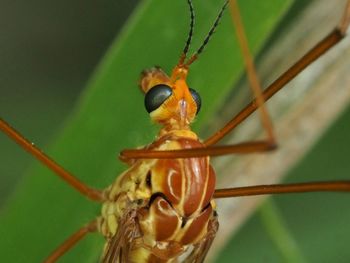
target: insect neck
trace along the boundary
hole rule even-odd
[[[189,126],[185,127],[187,128],[183,127],[180,129],[178,129],[174,127],[165,126],[165,127],[161,129],[158,135],[158,138],[165,136],[167,137],[186,138],[196,140],[198,140],[198,137],[196,133],[192,131],[190,127]]]

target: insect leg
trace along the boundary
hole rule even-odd
[[[233,188],[219,189],[215,190],[214,198],[225,198],[243,196],[251,196],[271,194],[297,193],[314,192],[350,192],[350,181],[333,181],[329,182],[310,182],[304,183],[284,184],[266,185],[252,186]]]
[[[201,157],[206,156],[217,156],[231,154],[244,154],[270,151],[275,149],[275,145],[265,141],[255,141],[251,142],[246,142],[232,145],[220,146],[215,146],[200,148],[195,148],[180,150],[171,150],[163,151],[140,149],[128,149],[124,150],[120,153],[120,157],[122,160],[135,159],[158,159],[181,158]]]
[[[32,155],[51,170],[62,179],[76,190],[85,196],[92,200],[97,201],[103,201],[102,191],[95,189],[91,188],[79,180],[69,172],[43,152],[32,143],[25,138],[18,132],[2,119],[0,117],[0,129],[11,139],[21,146],[21,147]]]
[[[87,233],[96,232],[97,230],[97,220],[95,220],[80,229],[72,235],[52,253],[49,257],[45,259],[44,263],[51,263],[55,262],[64,254],[81,240]]]
[[[319,42],[300,59],[285,72],[279,76],[276,80],[265,89],[262,94],[264,101],[268,100],[281,89],[290,81],[308,66],[329,50],[345,37],[348,28],[350,23],[350,1],[348,0],[345,7],[343,15],[339,23],[334,30],[329,33],[326,37]],[[234,129],[255,111],[259,106],[257,99],[254,99],[248,104],[236,115],[222,128],[210,137],[204,141],[204,144],[208,146],[216,144],[219,141]]]
[[[275,137],[273,129],[271,120],[265,105],[265,101],[262,95],[262,90],[259,78],[258,77],[254,63],[249,47],[247,37],[244,28],[239,9],[238,5],[236,0],[230,0],[230,8],[232,15],[232,21],[235,26],[237,38],[241,49],[250,86],[253,92],[262,123],[263,126],[267,134],[267,138],[266,143],[273,145],[275,144]]]

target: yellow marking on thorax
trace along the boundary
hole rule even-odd
[[[167,136],[171,136],[173,135],[174,137],[191,139],[196,140],[198,140],[198,137],[196,133],[189,129],[177,129],[167,130],[167,128],[163,128],[159,133],[158,137]]]

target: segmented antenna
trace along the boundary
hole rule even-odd
[[[183,52],[186,57],[186,55],[189,49],[191,42],[193,34],[195,19],[195,17],[193,5],[191,0],[189,0],[187,1],[189,6],[190,12],[190,17],[191,21],[190,24],[190,28],[188,36],[185,47],[184,48]]]
[[[194,62],[197,58],[200,53],[202,53],[205,47],[208,43],[216,29],[222,17],[223,13],[227,6],[229,2],[229,0],[226,0],[219,13],[215,20],[215,21],[209,32],[204,40],[202,44],[198,49],[189,59],[186,64],[186,66],[188,66]]]
[[[185,59],[186,59],[187,55],[187,53],[189,49],[193,35],[195,19],[195,15],[193,5],[191,0],[187,0],[188,6],[189,6],[190,14],[190,28],[184,49],[183,48],[183,52],[181,56],[178,64],[180,65],[183,64]]]

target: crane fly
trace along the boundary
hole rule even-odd
[[[262,94],[256,77],[240,22],[233,0],[230,5],[236,21],[238,32],[255,96],[254,102],[239,114],[239,118],[244,118],[258,108],[267,136],[266,140],[241,143],[229,146],[212,146],[240,122],[235,118],[225,128],[202,143],[198,141],[196,135],[191,132],[188,126],[200,109],[200,100],[197,92],[187,87],[186,78],[192,64],[200,54],[207,43],[218,23],[228,2],[224,5],[207,37],[194,55],[186,56],[192,35],[193,23],[182,55],[169,78],[159,67],[144,72],[140,84],[146,95],[146,107],[152,118],[164,125],[157,140],[143,149],[126,150],[121,153],[121,159],[132,166],[115,184],[103,192],[86,186],[47,158],[31,144],[25,140],[2,120],[1,128],[22,146],[31,152],[75,188],[91,199],[104,202],[102,216],[81,229],[49,257],[48,262],[53,262],[88,232],[99,230],[108,240],[103,257],[103,262],[114,262],[118,260],[127,262],[134,258],[136,262],[140,262],[140,255],[148,260],[168,260],[185,256],[189,262],[202,262],[217,230],[215,203],[209,199],[212,195],[216,198],[273,193],[316,191],[349,191],[349,182],[308,183],[283,186],[263,186],[217,190],[214,193],[214,173],[209,165],[209,156],[269,151],[275,148],[275,138],[264,102],[282,87],[280,82],[275,83]],[[176,200],[171,201],[169,196],[175,196],[171,187],[166,192],[156,179],[158,174],[164,173],[171,179],[172,174],[182,170],[188,171],[178,174],[194,174],[193,167],[200,171],[204,170],[200,189],[189,191],[188,197],[176,204]],[[344,18],[337,29],[305,58],[298,64],[302,68],[306,66],[343,37],[349,18],[349,7],[344,14]],[[172,215],[165,220],[169,223],[175,217],[175,222],[167,237],[161,236],[155,224],[152,229],[149,221],[161,219],[162,215],[154,204],[164,208]],[[202,224],[199,230],[193,230],[190,226],[196,226],[196,220]],[[290,81],[290,76],[278,80],[284,82]],[[192,3],[188,1],[192,15],[193,13]],[[186,230],[195,234],[187,237]],[[173,94],[181,98],[178,102]],[[137,192],[132,192],[130,188],[136,188]],[[171,172],[167,171],[167,167],[172,167]],[[169,235],[173,236],[174,240],[169,240]],[[154,105],[159,103],[159,96],[161,101],[160,105]],[[167,105],[165,113],[163,105]],[[109,209],[114,212],[109,214]]]

